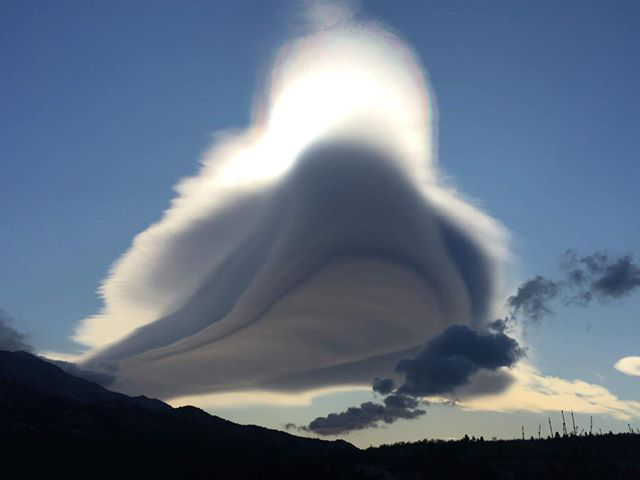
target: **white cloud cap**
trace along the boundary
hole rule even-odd
[[[627,375],[634,376],[640,376],[640,356],[628,356],[620,359],[614,366],[614,368],[623,373]]]

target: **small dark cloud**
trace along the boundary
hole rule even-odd
[[[375,378],[372,387],[374,392],[385,396],[383,403],[366,402],[357,407],[351,407],[340,413],[332,413],[324,417],[318,417],[307,426],[298,427],[294,424],[285,424],[286,429],[295,428],[316,433],[320,435],[335,435],[347,433],[352,431],[378,427],[381,423],[390,424],[400,419],[415,419],[427,413],[420,407],[427,404],[419,397],[451,392],[457,388],[469,384],[472,376],[477,373],[484,373],[464,394],[468,396],[495,393],[508,387],[512,381],[512,377],[497,371],[500,367],[511,367],[524,354],[517,342],[502,332],[481,334],[466,326],[452,325],[441,334],[428,341],[416,357],[402,360],[396,365],[396,371],[405,375],[405,381],[398,389],[394,390],[394,381],[389,378]]]
[[[525,315],[532,320],[538,320],[551,313],[548,303],[557,297],[560,292],[560,288],[558,284],[541,276],[536,277],[523,283],[518,289],[516,294],[508,298],[507,304],[514,315],[521,313]]]
[[[510,311],[508,319],[514,320],[522,315],[529,320],[536,321],[552,313],[550,302],[560,298],[565,305],[577,304],[585,307],[593,301],[606,302],[627,296],[640,287],[640,266],[631,254],[619,255],[612,255],[605,252],[596,252],[590,255],[578,255],[574,250],[567,250],[559,260],[562,275],[557,282],[538,276],[523,283],[518,289],[517,293],[506,300]],[[500,329],[501,319],[489,325]]]
[[[604,252],[596,252],[591,255],[579,255],[569,249],[563,256],[560,263],[566,278],[566,282],[571,291],[565,300],[569,303],[577,303],[585,305],[595,299],[602,302],[623,297],[631,293],[640,286],[640,267],[631,254],[614,256]]]
[[[383,395],[387,395],[393,391],[394,387],[394,383],[393,379],[389,378],[380,378],[376,377],[373,382],[372,388],[374,392]]]
[[[404,374],[405,382],[397,389],[399,393],[417,396],[425,396],[448,393],[470,382],[472,375],[482,369],[495,370],[501,367],[511,367],[525,354],[516,341],[503,333],[479,333],[466,326],[454,325],[449,327],[441,334],[429,340],[415,358],[401,360],[396,367],[397,372]]]
[[[419,407],[423,402],[410,396],[398,394],[393,394],[386,397],[383,404],[368,402],[363,403],[358,407],[351,407],[340,413],[332,413],[325,417],[318,417],[307,426],[301,429],[322,435],[337,435],[359,430],[378,427],[381,423],[386,424],[391,424],[400,419],[413,419],[423,415],[427,412]]]
[[[23,351],[32,352],[33,348],[27,340],[27,335],[19,332],[12,326],[13,320],[7,313],[0,309],[0,350],[11,351]]]

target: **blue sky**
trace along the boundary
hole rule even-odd
[[[113,261],[128,247],[132,237],[158,218],[173,196],[172,187],[179,178],[193,174],[215,130],[247,126],[255,93],[278,45],[298,31],[300,4],[287,1],[225,1],[3,2],[0,8],[0,102],[3,114],[0,118],[0,226],[0,266],[0,304],[41,350],[74,351],[69,337],[78,321],[101,308],[95,291]],[[439,163],[461,190],[510,229],[523,278],[538,274],[554,276],[558,256],[569,247],[585,253],[601,250],[639,253],[638,184],[640,177],[640,149],[637,143],[640,72],[640,4],[630,1],[451,2],[363,0],[362,16],[380,21],[412,45],[427,69],[438,107]],[[622,375],[611,367],[620,357],[638,354],[640,300],[636,296],[615,304],[588,308],[559,308],[555,316],[527,332],[537,367],[548,374],[600,383],[624,399],[639,399],[638,378]],[[236,419],[257,421],[274,413],[247,409],[228,413]],[[342,396],[319,401],[342,403]],[[300,418],[314,416],[304,408]]]

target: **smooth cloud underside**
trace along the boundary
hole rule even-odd
[[[614,366],[614,368],[623,373],[627,375],[634,376],[640,376],[640,356],[629,356],[620,359]]]
[[[504,265],[508,255],[505,231],[499,224],[443,184],[437,172],[430,135],[433,115],[423,73],[409,48],[377,26],[350,23],[305,37],[283,48],[274,67],[268,95],[258,109],[254,125],[245,132],[224,135],[204,158],[202,171],[177,185],[178,194],[160,221],[138,235],[130,248],[115,264],[100,290],[105,309],[82,323],[75,339],[92,347],[84,360],[84,367],[117,369],[117,389],[167,398],[251,390],[300,391],[370,383],[375,376],[390,376],[399,360],[415,355],[422,344],[454,323],[483,330],[503,292]]]

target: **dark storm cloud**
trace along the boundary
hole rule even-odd
[[[12,326],[13,320],[7,313],[0,309],[0,350],[13,351],[23,351],[32,352],[33,348],[28,341],[28,336],[18,331]]]
[[[423,415],[427,412],[419,407],[424,402],[406,395],[394,394],[386,397],[383,404],[368,402],[363,403],[358,407],[351,407],[340,413],[332,413],[325,417],[319,417],[313,420],[308,426],[302,429],[322,435],[336,435],[348,433],[352,431],[378,427],[381,423],[390,425],[400,419],[413,419]]]
[[[525,354],[516,341],[503,333],[479,333],[466,326],[454,325],[449,327],[440,335],[429,340],[416,357],[400,361],[395,370],[404,375],[405,381],[398,389],[399,393],[421,396],[425,396],[449,393],[459,387],[470,383],[472,375],[481,369],[496,370],[502,367],[511,367]]]

